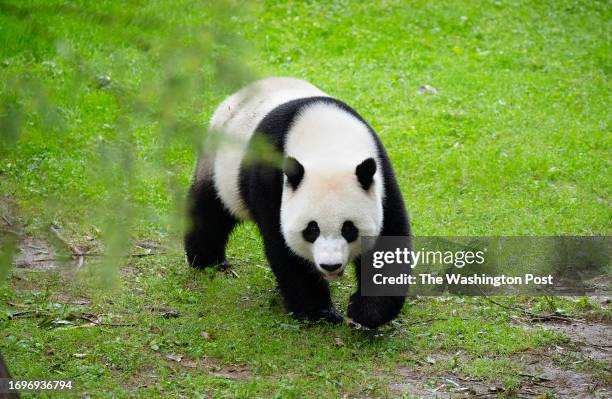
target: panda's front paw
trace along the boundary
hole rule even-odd
[[[334,324],[339,324],[343,322],[344,321],[344,317],[342,313],[338,312],[333,306],[329,308],[321,311],[321,315],[320,320],[324,320],[330,322]]]
[[[293,315],[300,320],[307,320],[313,322],[326,321],[334,324],[338,324],[343,323],[344,319],[343,315],[339,312],[332,305],[332,307],[325,309],[318,310],[313,312],[303,313],[297,313]]]
[[[358,293],[351,295],[347,313],[348,318],[355,323],[368,328],[376,328],[388,322],[397,316],[401,310],[404,302],[404,297],[363,297]]]
[[[224,272],[228,272],[230,271],[232,267],[230,263],[225,259],[217,264],[217,269]]]
[[[364,326],[370,328],[373,324],[377,324],[372,319],[372,311],[368,307],[363,297],[357,295],[353,295],[350,299],[348,306],[347,315],[350,321],[349,326],[352,323],[358,326]]]

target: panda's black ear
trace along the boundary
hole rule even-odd
[[[373,182],[373,178],[377,168],[376,161],[372,158],[368,158],[356,167],[356,172],[357,178],[363,189],[367,191],[370,187]]]
[[[303,178],[304,174],[304,168],[295,158],[291,157],[287,157],[284,161],[283,166],[283,173],[287,176],[287,180],[293,190],[296,190]]]

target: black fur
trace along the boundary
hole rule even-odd
[[[229,267],[225,258],[225,248],[230,234],[238,221],[229,212],[218,197],[212,180],[197,181],[194,177],[194,182],[190,190],[188,199],[189,209],[189,221],[191,225],[185,237],[185,248],[187,259],[190,265],[197,268],[201,268],[209,266],[217,266],[223,269]]]
[[[376,171],[376,161],[372,158],[368,158],[356,167],[356,174],[359,182],[364,190],[368,190],[373,182],[373,177]]]
[[[287,177],[288,182],[294,191],[297,189],[304,176],[304,167],[296,159],[291,157],[288,157],[284,160],[283,169],[284,172]]]
[[[280,221],[281,198],[283,190],[283,170],[268,163],[256,161],[242,164],[240,174],[240,191],[243,199],[262,235],[265,247],[265,252],[288,310],[298,318],[306,318],[312,320],[324,319],[333,322],[342,322],[342,317],[332,305],[328,284],[310,262],[292,253],[287,246],[282,235]],[[385,193],[383,206],[384,214],[382,236],[407,236],[411,232],[402,197],[386,152],[378,137],[367,123],[349,106],[338,100],[326,97],[309,97],[288,102],[277,107],[262,120],[252,138],[252,142],[266,141],[278,151],[284,154],[285,139],[296,115],[304,107],[314,103],[331,103],[361,120],[369,129],[376,143],[384,182]],[[192,199],[191,217],[194,225],[185,239],[187,258],[192,265],[199,267],[217,264],[225,261],[224,251],[227,238],[237,221],[230,215],[217,198],[212,182],[205,182],[193,186],[190,195]],[[348,308],[348,316],[358,323],[371,328],[377,327],[393,319],[401,310],[405,297],[361,297],[359,288],[352,296]],[[356,172],[359,183],[367,190],[371,185],[376,164],[366,160]],[[301,173],[293,167],[290,172],[289,184],[295,189],[303,177],[303,167]],[[358,278],[360,273],[360,259],[355,261]]]
[[[320,234],[320,230],[317,223],[314,221],[310,221],[307,226],[302,232],[302,235],[305,241],[312,243],[314,243],[319,236]]]
[[[357,228],[352,221],[345,221],[341,229],[341,233],[345,240],[349,243],[356,241],[359,236],[359,232]]]

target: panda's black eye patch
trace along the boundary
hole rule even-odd
[[[345,221],[343,224],[341,231],[342,236],[345,238],[348,243],[350,243],[354,241],[358,238],[359,231],[352,221]]]
[[[307,226],[302,232],[303,237],[305,241],[312,243],[314,243],[320,234],[320,230],[317,223],[314,221],[310,221]]]

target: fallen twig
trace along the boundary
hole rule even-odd
[[[71,320],[78,319],[85,320],[93,324],[98,326],[119,327],[123,327],[136,326],[136,323],[109,323],[101,322],[98,315],[88,313],[80,314],[75,314],[73,313],[66,317]],[[20,318],[25,318],[48,317],[52,315],[48,312],[44,311],[32,310],[22,310],[14,313],[8,316],[9,320]],[[81,327],[81,325],[76,325],[73,327]]]
[[[28,262],[34,263],[41,262],[53,262],[59,260],[56,258],[42,258],[40,259],[34,259]]]
[[[52,224],[50,229],[57,239],[63,243],[69,248],[73,258],[77,260],[77,271],[83,265],[86,257],[91,257],[104,256],[104,254],[84,252],[78,246],[74,245],[67,240],[61,233],[56,225]],[[142,257],[158,255],[163,255],[163,252],[151,252],[138,253],[123,255],[126,257]],[[54,259],[49,259],[50,261]]]
[[[50,228],[51,232],[55,235],[58,240],[62,242],[69,247],[73,257],[78,261],[76,267],[78,271],[84,263],[84,254],[82,250],[78,247],[72,244],[60,233],[59,229],[56,225],[52,224]]]
[[[539,376],[534,375],[526,373],[519,373],[519,376],[526,377],[536,380],[543,381],[550,381],[550,379],[545,377]]]
[[[580,319],[575,318],[568,316],[549,314],[541,315],[530,312],[525,309],[519,308],[523,313],[531,318],[531,321],[548,321],[555,320],[567,322],[571,323],[574,322],[581,323],[585,323],[585,321]]]
[[[443,379],[447,382],[451,384],[457,388],[461,388],[461,385],[449,378],[445,377]]]
[[[130,254],[122,255],[122,257],[142,257],[158,255],[163,255],[166,253],[159,252],[154,253],[144,253]],[[55,257],[46,258],[36,259],[32,260],[33,263],[40,262],[51,262],[65,260],[61,258]],[[82,253],[77,257],[102,257],[106,255],[97,253]]]
[[[612,345],[600,345],[591,343],[584,341],[573,341],[577,344],[593,347],[605,352],[612,352],[611,347],[612,349]]]
[[[9,301],[10,302],[7,302],[8,305],[13,307],[22,308],[27,308],[28,306],[29,305],[17,303]]]
[[[123,257],[142,257],[159,255],[163,255],[166,253],[162,252],[148,252],[144,253],[139,253],[127,254],[121,256]],[[94,253],[86,252],[82,254],[82,256],[89,257],[101,257],[105,256],[105,254],[99,253]]]
[[[1,214],[2,218],[8,226],[12,226],[12,224],[9,219],[8,219],[6,215],[3,214],[2,216]]]
[[[80,318],[84,320],[86,320],[98,326],[119,327],[124,327],[135,326],[138,324],[134,323],[108,323],[100,322],[99,318],[91,318],[84,315],[83,315],[78,318]]]
[[[433,389],[433,392],[436,392],[441,389],[445,387],[447,385],[445,384],[441,384],[441,385]]]
[[[71,252],[74,256],[82,256],[83,252],[77,246],[73,245],[60,233],[59,229],[56,225],[52,224],[50,228],[51,232],[56,236],[56,238],[67,246],[68,246]]]
[[[163,255],[166,253],[162,252],[151,252],[147,253],[143,253],[131,254],[124,255],[127,257],[142,257],[159,255]]]
[[[9,320],[15,319],[18,318],[27,318],[36,317],[40,315],[38,311],[32,310],[23,310],[25,311],[20,311],[13,313],[12,314],[8,316]]]
[[[479,288],[484,298],[491,303],[508,310],[517,311],[521,312],[525,315],[530,317],[531,321],[546,321],[555,320],[567,322],[587,323],[583,320],[579,319],[568,316],[559,315],[555,314],[548,314],[542,315],[534,313],[522,307],[518,306],[511,306],[500,303],[492,299]]]

